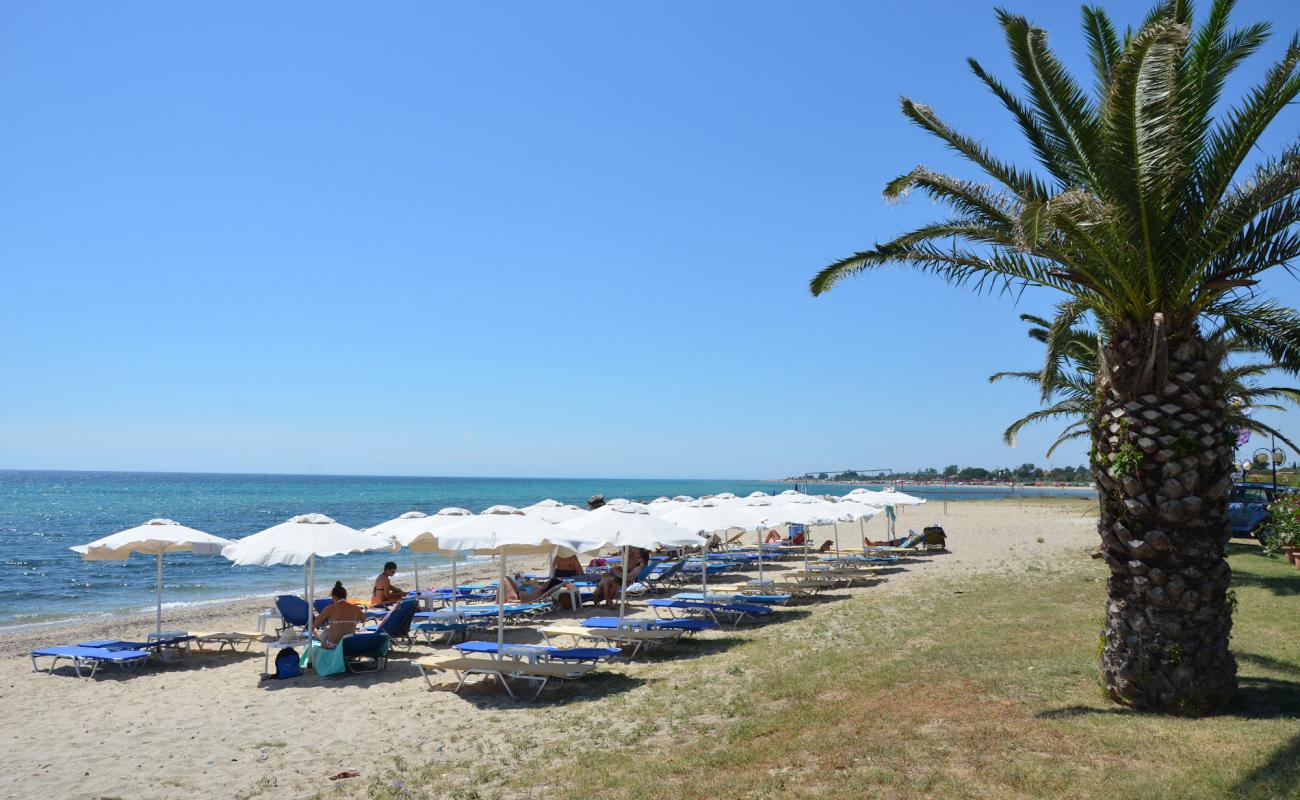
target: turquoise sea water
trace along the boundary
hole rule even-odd
[[[520,478],[432,478],[21,471],[0,471],[0,628],[75,618],[86,611],[152,609],[156,561],[139,555],[120,562],[85,562],[68,549],[156,517],[167,517],[201,530],[232,539],[249,535],[298,514],[318,512],[355,527],[369,527],[413,509],[430,513],[449,505],[479,511],[495,503],[523,506],[548,498],[583,506],[592,494],[641,500],[684,494],[779,492],[792,484],[739,480],[539,479]],[[164,598],[167,607],[301,590],[301,567],[234,567],[224,558],[176,554],[165,559]],[[390,555],[381,553],[334,557],[317,563],[318,588],[343,577],[364,592],[370,584],[356,585],[356,579],[377,574]],[[1006,496],[1007,490],[951,490],[949,500]],[[942,489],[908,488],[909,493],[942,499]],[[844,494],[850,486],[813,486],[815,493]],[[410,568],[410,556],[404,553],[396,557],[403,571]],[[420,564],[436,567],[438,558],[425,556]],[[1020,490],[1034,493],[1065,493],[1071,490]]]

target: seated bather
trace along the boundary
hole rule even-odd
[[[622,589],[623,566],[619,564],[612,565],[610,570],[602,577],[596,588],[592,599],[594,603],[605,602],[607,608],[612,608]],[[640,548],[633,547],[628,549],[627,569],[626,573],[629,580],[635,580],[649,560],[650,551]]]
[[[355,632],[358,624],[365,621],[365,610],[360,606],[347,602],[347,592],[339,580],[331,591],[332,603],[324,608],[315,618],[315,626],[318,630],[324,628],[325,632],[321,639],[322,648],[331,649],[345,636]]]

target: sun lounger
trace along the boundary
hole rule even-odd
[[[518,699],[509,681],[513,679],[535,684],[536,688],[531,699],[536,699],[551,681],[573,680],[588,674],[596,668],[594,664],[547,661],[530,662],[523,659],[461,656],[449,658],[432,657],[419,659],[413,663],[432,691],[435,687],[429,677],[430,672],[444,671],[453,673],[457,678],[457,684],[454,691],[458,692],[471,675],[484,675],[496,678],[512,699]]]
[[[391,646],[391,637],[379,632],[363,632],[344,635],[334,648],[323,648],[319,640],[313,640],[310,645],[311,666],[321,677],[346,672],[373,672],[387,667],[387,654]],[[309,665],[305,648],[300,662],[304,668]],[[368,668],[363,668],[362,664],[369,664]]]
[[[715,622],[719,622],[719,617],[730,619],[734,628],[745,620],[768,616],[773,613],[771,608],[755,603],[742,603],[736,602],[724,603],[668,599],[654,599],[647,603],[657,615],[664,619],[672,620],[684,616],[702,616]],[[660,615],[667,614],[666,618]]]
[[[525,658],[531,660],[547,660],[597,663],[618,656],[621,652],[620,648],[594,647],[559,648],[549,646],[506,643],[500,653],[506,658]],[[499,653],[497,642],[482,642],[476,641],[453,645],[454,649],[466,654],[473,653],[495,655]]]
[[[668,562],[659,562],[653,570],[643,578],[643,582],[653,591],[659,591],[665,585],[682,582],[682,575],[685,564],[684,559]]]
[[[308,624],[308,606],[305,600],[294,595],[280,595],[275,598],[275,607],[281,617],[281,625],[276,632],[292,628],[301,628],[305,630]]]
[[[412,624],[417,608],[417,601],[413,599],[407,599],[400,602],[390,610],[376,626],[366,628],[357,633],[384,633],[394,641],[400,639],[405,641],[408,649],[413,642],[414,637],[411,631]]]
[[[106,640],[95,640],[77,643],[78,647],[98,648],[117,651],[134,650],[145,651],[163,661],[178,660],[189,656],[189,644],[194,637],[186,633],[171,634],[165,633],[157,637],[151,633],[146,641]]]
[[[253,641],[273,640],[277,637],[261,632],[230,631],[220,632],[191,632],[190,633],[198,649],[202,651],[205,644],[217,644],[219,653],[228,647],[234,652],[238,650],[237,645],[243,644],[243,651],[248,651]]]
[[[31,651],[33,671],[40,671],[37,662],[38,657],[51,658],[47,670],[51,675],[59,660],[70,660],[78,677],[94,677],[100,665],[111,664],[126,669],[138,668],[147,662],[151,652],[145,650],[115,649],[75,645],[73,646],[58,646],[35,649]],[[88,676],[83,676],[82,667],[89,667],[90,671]]]
[[[643,646],[650,646],[675,641],[683,635],[683,631],[661,628],[657,626],[641,628],[620,628],[616,626],[608,628],[590,627],[579,624],[545,626],[540,630],[549,647],[552,642],[552,637],[569,637],[576,645],[584,641],[599,643],[628,650],[625,654],[629,659],[634,658]]]
[[[711,592],[707,595],[700,592],[680,592],[672,595],[672,599],[690,601],[696,601],[730,603],[734,602],[745,603],[755,603],[766,606],[779,605],[784,605],[790,601],[792,595],[781,593],[717,593]]]

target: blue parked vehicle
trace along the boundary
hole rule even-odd
[[[1265,528],[1269,518],[1267,507],[1278,495],[1296,491],[1292,488],[1280,486],[1275,490],[1271,483],[1247,482],[1235,484],[1229,497],[1228,514],[1232,535],[1236,537],[1259,537]]]

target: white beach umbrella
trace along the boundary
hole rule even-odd
[[[832,524],[846,517],[850,512],[835,505],[821,501],[804,501],[781,504],[773,504],[769,506],[753,505],[742,507],[742,511],[751,515],[764,526],[772,527],[782,524],[792,524],[805,525]],[[805,569],[808,565],[808,553],[811,530],[804,537]]]
[[[557,526],[593,542],[600,542],[606,545],[620,548],[622,553],[622,589],[620,593],[620,605],[619,624],[621,629],[625,616],[626,602],[628,547],[637,547],[648,550],[698,545],[702,541],[697,534],[651,514],[647,506],[635,503],[600,507],[584,517],[561,523]]]
[[[882,497],[883,493],[862,489],[856,489],[841,498],[840,503],[846,506],[860,507],[864,509],[874,509],[874,511],[859,512],[857,516],[860,529],[860,537],[865,543],[865,521],[874,516],[885,507]]]
[[[554,525],[590,513],[586,510],[571,504],[563,504],[553,500],[545,500],[521,509],[526,515],[539,518]]]
[[[661,515],[661,519],[683,528],[708,534],[716,532],[737,529],[750,531],[760,525],[752,516],[741,511],[739,506],[725,505],[709,499],[700,504],[686,505]]]
[[[662,516],[672,511],[682,508],[687,507],[690,503],[673,499],[662,502],[652,503],[646,506],[650,513],[655,516]]]
[[[465,509],[456,507],[447,507],[430,516],[418,511],[408,512],[395,519],[370,528],[364,533],[391,541],[398,547],[406,547],[412,554],[415,576],[415,589],[419,591],[419,576],[418,553],[425,552],[453,556],[452,577],[454,587],[458,552],[445,550],[439,546],[436,536],[437,531],[465,516],[469,516],[471,512]]]
[[[587,552],[585,541],[541,519],[526,515],[518,509],[510,506],[494,506],[476,515],[462,518],[438,533],[440,547],[459,551],[470,550],[477,554],[497,556],[499,560],[498,605],[498,640],[497,657],[501,658],[504,645],[504,594],[507,556],[546,553],[558,548],[571,552]]]
[[[880,493],[887,499],[886,505],[901,506],[912,506],[925,504],[928,500],[898,491],[892,487],[888,487]]]
[[[691,502],[695,500],[693,497],[684,495],[679,495],[672,498],[671,499],[678,502],[683,502],[687,503]]]
[[[155,555],[157,563],[156,586],[157,611],[156,616],[156,632],[161,633],[161,617],[163,582],[163,556],[168,553],[189,552],[201,555],[216,555],[232,541],[188,527],[169,519],[158,518],[150,520],[141,525],[118,532],[85,545],[70,547],[88,561],[126,560],[132,553]]]
[[[716,498],[712,500],[704,500],[683,507],[663,515],[662,519],[683,528],[704,534],[706,543],[710,534],[720,531],[733,530],[753,530],[762,526],[752,515],[741,510],[741,506],[729,502],[729,498],[722,498],[720,503]],[[706,545],[702,554],[702,591],[707,597],[708,549]],[[730,500],[736,500],[735,495],[731,495]]]
[[[222,555],[237,565],[269,566],[278,564],[293,565],[304,565],[304,587],[308,608],[308,658],[310,663],[311,653],[310,639],[314,634],[315,606],[314,602],[315,586],[314,566],[316,558],[385,549],[391,551],[396,548],[392,542],[376,536],[364,534],[321,514],[313,513],[294,517],[282,523],[238,540],[222,549]]]

